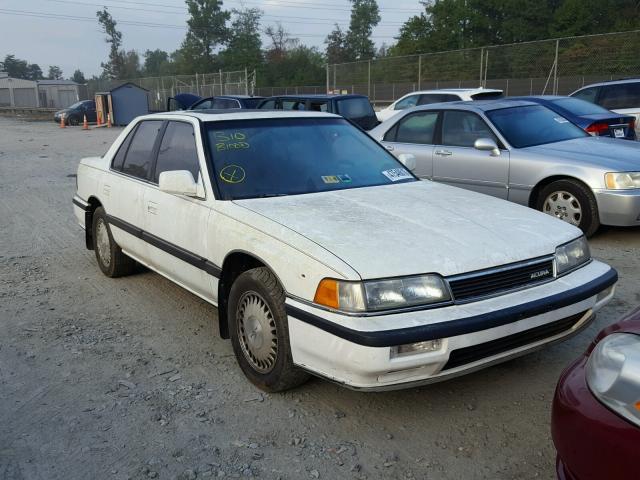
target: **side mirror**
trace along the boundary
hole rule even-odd
[[[474,148],[479,150],[491,152],[491,156],[500,156],[500,151],[496,143],[493,139],[487,138],[478,138],[474,144]]]
[[[407,154],[403,153],[403,154],[398,155],[398,159],[408,170],[413,171],[416,167],[416,159],[414,155],[412,154]]]
[[[169,171],[161,172],[159,178],[159,189],[164,192],[172,194],[184,195],[192,197],[198,197],[198,186],[191,173],[186,170],[176,170],[174,171]]]

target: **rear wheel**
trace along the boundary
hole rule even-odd
[[[537,200],[537,209],[582,229],[586,236],[592,236],[598,229],[600,225],[596,200],[591,191],[587,186],[578,181],[569,179],[554,181],[541,190]]]
[[[233,284],[229,295],[228,320],[233,348],[237,360],[245,376],[255,385],[261,389],[270,392],[284,391],[300,385],[308,380],[308,374],[294,366],[289,342],[288,323],[284,305],[285,296],[284,291],[273,273],[264,266],[243,272]]]
[[[68,124],[71,126],[75,126],[79,125],[79,120],[75,115],[71,115],[68,120]]]
[[[93,217],[92,233],[93,247],[99,267],[106,276],[114,278],[131,274],[135,268],[135,261],[124,254],[113,238],[107,219],[106,213],[102,207],[98,207],[94,212]]]

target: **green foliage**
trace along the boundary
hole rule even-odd
[[[42,71],[41,67],[37,64],[29,64],[27,67],[27,77],[25,78],[32,80],[40,80],[44,79],[43,71]]]
[[[103,77],[109,79],[117,79],[124,78],[122,75],[123,71],[124,57],[123,52],[119,51],[122,43],[122,33],[116,29],[117,23],[105,7],[103,10],[96,12],[99,24],[101,25],[103,33],[106,35],[105,42],[110,45],[108,61],[100,64],[103,69]]]
[[[13,55],[9,54],[5,56],[4,61],[0,65],[0,71],[4,71],[11,77],[15,78],[28,79],[28,63],[24,60],[18,59]]]
[[[222,9],[222,0],[185,0],[190,17],[187,21],[188,31],[180,49],[180,69],[181,73],[209,72],[215,70],[214,48],[224,44],[228,40],[229,32],[226,23],[230,18],[230,13]]]
[[[62,70],[57,66],[53,65],[49,67],[48,74],[47,78],[51,80],[58,80],[63,78],[63,74]]]
[[[79,84],[85,84],[86,80],[82,71],[78,69],[77,68],[74,72],[73,77],[72,75],[71,80]]]
[[[152,77],[170,74],[173,67],[170,61],[168,53],[159,49],[154,50],[146,50],[143,57],[145,57],[143,70],[145,76],[150,76]]]
[[[342,31],[338,24],[335,24],[335,28],[326,38],[324,43],[326,44],[326,59],[329,64],[342,63],[350,60],[349,52],[347,51],[346,38],[346,33]]]
[[[240,10],[235,9],[232,11],[233,19],[231,26],[227,48],[219,54],[219,61],[225,70],[240,70],[246,68],[253,70],[261,65],[263,60],[262,55],[262,42],[260,36],[260,22],[262,15],[262,11],[256,8],[248,8]]]
[[[375,53],[375,45],[371,39],[372,30],[380,21],[379,9],[376,0],[351,0],[352,6],[349,30],[346,34],[345,43],[345,47],[351,60],[364,60],[372,58]]]

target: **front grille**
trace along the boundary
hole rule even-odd
[[[573,327],[584,315],[587,311],[550,323],[491,341],[459,349],[453,350],[450,355],[448,362],[444,366],[443,371],[449,369],[468,364],[508,351],[549,338],[567,331]]]
[[[525,286],[537,284],[553,278],[553,259],[547,258],[528,262],[509,265],[497,269],[493,269],[452,277],[448,279],[454,299],[458,301],[493,295]]]

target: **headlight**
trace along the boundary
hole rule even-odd
[[[605,184],[607,189],[612,189],[616,190],[623,189],[631,189],[640,188],[640,172],[620,172],[616,173],[605,173]]]
[[[612,410],[633,423],[640,425],[640,336],[626,333],[615,333],[607,336],[596,345],[588,361],[586,369],[586,379],[589,387],[596,398]]]
[[[589,261],[591,257],[588,243],[585,237],[583,236],[579,238],[556,248],[555,256],[556,264],[556,273],[559,275],[571,270]]]
[[[452,299],[449,291],[442,278],[437,275],[422,275],[416,276],[359,282],[351,282],[332,279],[323,279],[318,286],[314,300],[318,304],[328,307],[348,312],[355,312],[378,311],[444,302]]]

